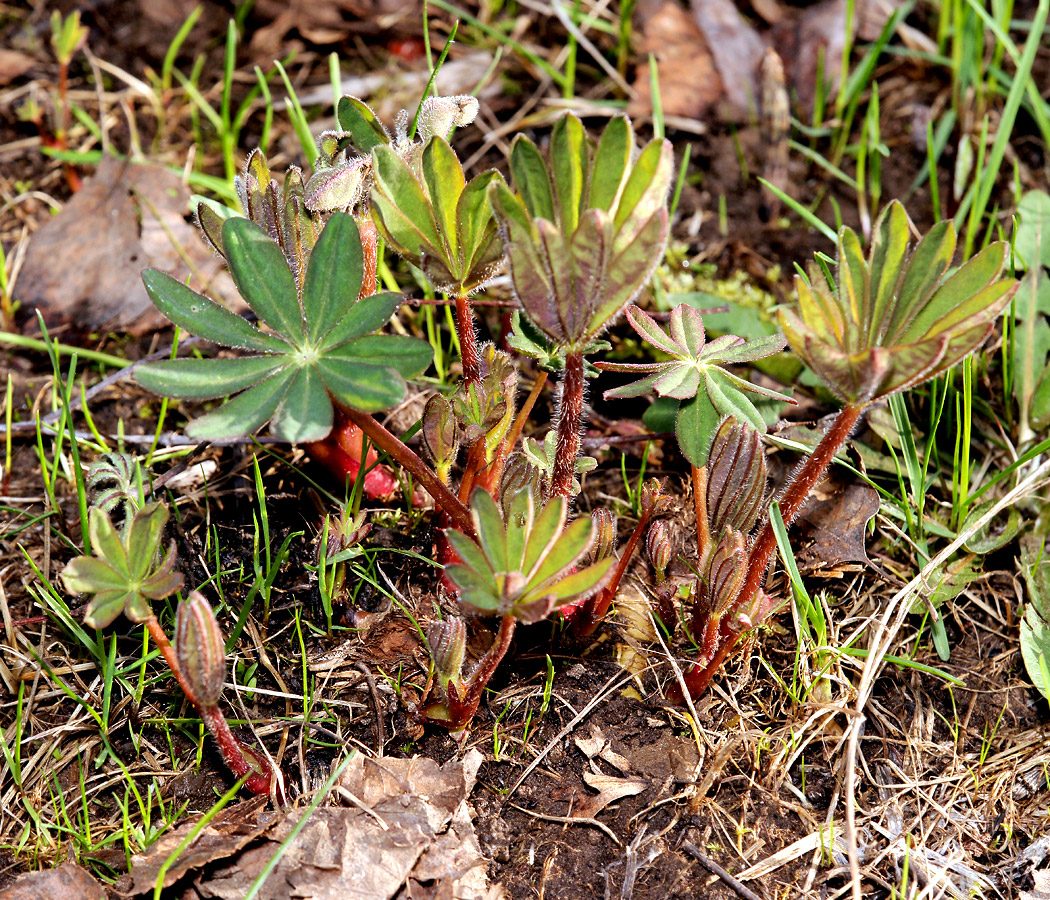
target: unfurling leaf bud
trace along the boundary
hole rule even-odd
[[[176,615],[175,636],[174,645],[177,659],[184,678],[192,691],[190,699],[202,708],[209,708],[217,705],[222,690],[226,669],[224,638],[208,601],[198,591],[191,591],[185,600],[179,604]]]
[[[462,681],[462,667],[465,655],[467,635],[466,623],[462,618],[453,616],[445,620],[433,622],[428,629],[427,636],[435,669],[435,676],[442,691],[447,693],[450,681],[457,685]]]
[[[594,523],[595,535],[591,550],[591,562],[597,562],[612,555],[615,548],[617,518],[607,507],[599,507],[592,511],[591,517]]]
[[[709,599],[709,605],[719,616],[732,606],[745,579],[748,559],[744,537],[741,532],[728,529],[723,535],[711,556],[705,588]]]
[[[666,577],[667,569],[670,563],[672,555],[672,548],[667,523],[663,520],[658,520],[649,527],[646,538],[646,550],[649,560],[655,571],[657,584],[662,584]]]
[[[523,452],[515,452],[509,456],[505,465],[500,484],[500,501],[504,516],[508,516],[518,494],[526,490],[532,497],[534,506],[542,506],[543,473]]]
[[[447,139],[452,128],[465,126],[473,122],[479,110],[479,101],[469,94],[443,97],[431,97],[424,101],[419,112],[418,128],[420,139],[425,143],[428,138],[435,135]]]
[[[767,467],[758,432],[748,425],[739,423],[731,417],[722,421],[713,441],[708,458],[707,504],[709,527],[713,539],[717,539],[724,529],[729,528],[746,534],[751,531],[761,510],[766,488]]]
[[[670,511],[673,501],[671,497],[663,493],[663,488],[658,479],[653,478],[641,485],[639,503],[642,516],[652,517],[665,515]]]
[[[460,444],[458,425],[450,401],[440,394],[435,394],[426,404],[422,418],[421,434],[424,446],[440,474],[443,469],[445,473],[455,460]]]

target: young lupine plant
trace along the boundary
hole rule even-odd
[[[456,618],[433,628],[430,640],[435,665],[437,696],[421,710],[424,717],[457,732],[464,728],[475,714],[484,689],[509,648],[516,624],[539,622],[561,606],[588,598],[598,593],[609,578],[614,560],[611,556],[586,565],[595,534],[594,520],[583,516],[566,525],[568,504],[564,497],[555,497],[539,508],[531,492],[524,490],[508,501],[510,506],[505,516],[488,492],[475,490],[471,510],[478,538],[477,542],[451,529],[445,534],[461,562],[446,567],[445,572],[459,592],[459,605],[465,614],[475,616],[500,616],[500,626],[491,647],[466,677],[461,673],[466,634]]]
[[[89,512],[89,533],[94,556],[80,556],[70,561],[59,575],[65,587],[71,594],[93,594],[84,615],[85,624],[93,628],[106,628],[122,613],[131,621],[145,625],[187,697],[197,707],[210,731],[216,736],[225,762],[237,778],[252,773],[244,784],[255,793],[268,793],[272,771],[265,757],[234,739],[217,705],[224,676],[224,653],[221,635],[216,638],[200,627],[180,624],[186,616],[181,602],[177,613],[176,640],[174,649],[152,609],[151,602],[167,598],[182,589],[183,575],[175,570],[176,550],[172,541],[162,558],[164,528],[170,513],[162,503],[149,503],[127,518],[122,530],[115,527],[107,511],[94,506]],[[221,651],[222,669],[218,671],[216,661]],[[210,606],[206,611],[217,632]],[[207,604],[198,593],[199,603]]]
[[[549,167],[536,145],[520,134],[512,145],[510,168],[517,194],[497,180],[490,189],[493,207],[502,227],[514,291],[527,319],[558,348],[565,361],[558,415],[556,457],[551,487],[555,496],[570,497],[580,443],[587,350],[609,323],[639,294],[662,256],[668,233],[667,195],[673,173],[670,143],[654,139],[635,157],[635,137],[626,117],[613,117],[595,147],[591,146],[579,119],[570,114],[557,121],[551,136]]]
[[[272,435],[291,442],[322,443],[332,431],[336,415],[358,427],[378,447],[410,471],[462,528],[470,528],[469,511],[421,459],[370,415],[391,407],[404,397],[407,379],[420,375],[431,362],[432,348],[425,342],[411,337],[373,333],[389,320],[402,299],[394,293],[360,297],[365,262],[357,227],[351,215],[335,212],[328,220],[310,256],[301,291],[279,246],[259,227],[245,218],[229,218],[222,227],[222,244],[237,289],[268,330],[262,330],[158,270],[147,270],[142,277],[152,301],[175,325],[217,344],[251,351],[236,358],[184,358],[147,364],[136,369],[136,379],[151,391],[182,399],[206,400],[236,395],[186,427],[188,435],[205,441],[247,436],[268,422]]]
[[[995,320],[1017,291],[1017,281],[1000,278],[1009,247],[1001,242],[994,243],[952,271],[957,236],[952,222],[939,222],[911,249],[909,220],[902,206],[895,201],[885,209],[873,227],[873,241],[866,258],[857,235],[848,227],[840,230],[834,283],[814,264],[807,280],[797,276],[798,309],[781,308],[780,321],[790,346],[844,404],[831,428],[795,472],[777,502],[785,524],[791,524],[867,407],[899,391],[916,386],[941,373],[977,349],[993,329]],[[745,578],[727,605],[709,586],[705,602],[731,612],[721,616],[717,644],[709,658],[702,657],[685,678],[693,697],[704,691],[741,634],[760,622],[774,605],[761,588],[777,542],[768,516],[749,546]],[[718,506],[708,491],[707,510],[721,510],[726,502],[739,518],[720,519],[730,531],[751,517],[752,504],[735,498],[758,494],[753,451],[736,450]],[[729,592],[737,576],[713,581],[719,592]],[[747,491],[731,489],[734,483],[753,486]],[[719,536],[710,535],[717,553]],[[708,476],[708,486],[712,486],[714,468]]]
[[[495,275],[503,260],[503,248],[487,197],[488,186],[502,178],[496,171],[483,172],[467,182],[458,158],[447,139],[452,128],[471,123],[478,111],[475,97],[444,97],[426,100],[419,111],[419,141],[412,141],[407,134],[408,115],[403,110],[394,140],[367,106],[353,98],[344,98],[339,107],[339,121],[352,146],[371,157],[371,203],[380,234],[392,248],[422,271],[431,284],[453,300],[466,384],[477,384],[483,372],[468,298]]]

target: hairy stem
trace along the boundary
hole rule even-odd
[[[710,545],[710,539],[709,520],[706,495],[708,483],[708,475],[706,466],[701,467],[691,466],[691,474],[694,497],[694,506],[696,518],[697,546],[701,570]]]
[[[809,457],[800,464],[779,501],[779,505],[785,525],[790,526],[797,517],[810,493],[819,482],[836,454],[848,438],[859,418],[862,408],[859,404],[849,404],[841,410],[832,426]],[[747,576],[738,596],[738,604],[746,605],[757,592],[766,573],[776,547],[776,539],[771,522],[767,520],[755,541],[750,552]]]
[[[368,297],[376,292],[377,284],[378,245],[377,229],[371,215],[365,215],[357,220],[363,255],[363,273],[362,286],[359,294],[360,298]]]
[[[469,510],[438,477],[436,473],[410,448],[388,430],[371,415],[349,407],[341,407],[341,411],[366,434],[376,447],[387,454],[418,481],[434,498],[437,503],[449,516],[456,528],[469,536],[475,536],[474,527]]]
[[[585,365],[583,352],[573,351],[566,354],[565,369],[562,380],[556,451],[551,483],[551,496],[571,497],[576,462],[580,452],[583,399],[585,380]]]
[[[460,345],[464,380],[468,386],[480,383],[481,377],[480,359],[472,312],[466,294],[459,290],[455,296],[456,327]]]
[[[216,741],[225,764],[234,776],[238,778],[246,776],[245,786],[255,794],[268,794],[271,780],[270,766],[266,760],[254,751],[247,747],[233,735],[220,709],[216,706],[197,707],[205,725]]]

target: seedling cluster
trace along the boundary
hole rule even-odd
[[[560,615],[575,638],[593,633],[607,615],[634,552],[642,545],[655,573],[654,610],[667,629],[684,628],[698,650],[684,683],[692,698],[702,695],[734,646],[779,605],[764,589],[775,541],[762,436],[766,424],[754,400],[791,402],[785,394],[746,380],[732,368],[791,348],[843,404],[837,420],[776,499],[789,526],[868,406],[935,376],[979,347],[1017,287],[1001,276],[1007,247],[994,243],[953,271],[955,228],[942,221],[912,248],[904,208],[891,202],[875,224],[867,256],[852,229],[840,230],[834,270],[823,261],[795,280],[799,303],[779,312],[783,334],[749,341],[728,334],[708,341],[700,312],[685,304],[671,309],[666,326],[633,304],[664,254],[669,228],[667,200],[674,169],[670,144],[658,138],[641,147],[627,118],[615,115],[595,141],[573,114],[557,120],[545,151],[521,134],[511,144],[508,180],[493,170],[468,180],[448,137],[478,112],[473,97],[444,97],[424,101],[414,118],[403,112],[391,133],[362,101],[345,97],[338,105],[338,130],[322,134],[314,173],[291,168],[278,183],[259,150],[251,154],[237,186],[242,210],[201,204],[198,219],[255,317],[255,325],[156,270],[142,276],[155,306],[182,329],[237,353],[150,363],[135,370],[139,383],[163,396],[201,401],[230,397],[186,428],[199,441],[243,437],[268,425],[271,435],[300,445],[343,480],[359,479],[374,497],[398,491],[397,469],[432,496],[438,507],[443,588],[459,607],[429,625],[432,682],[418,715],[461,734],[476,713],[485,688],[510,646],[517,625]],[[94,594],[86,619],[101,628],[121,613],[148,626],[183,688],[215,736],[227,765],[254,790],[268,791],[274,777],[263,755],[232,738],[218,707],[225,666],[222,637],[207,601],[194,591],[180,604],[172,652],[149,604],[182,588],[173,550],[161,553],[166,509],[155,503],[127,510],[122,531],[100,507],[90,512],[92,555],[72,561],[63,576],[69,591]],[[664,520],[675,499],[655,480],[640,486],[638,524],[617,555],[615,516],[601,507],[588,516],[573,512],[583,476],[596,462],[580,453],[587,384],[601,369],[641,374],[641,380],[605,393],[608,401],[651,394],[677,401],[676,440],[690,467],[697,540],[690,579],[670,576],[673,549]],[[375,417],[402,402],[409,382],[428,371],[434,348],[416,337],[382,332],[406,297],[376,289],[383,244],[398,253],[453,307],[462,378],[429,397],[419,423],[423,456]],[[473,299],[505,268],[518,305],[501,348],[478,339]],[[603,360],[609,324],[625,313],[632,328],[659,353],[654,363],[628,364]],[[363,522],[345,512],[330,520],[318,562],[344,554],[364,535]],[[556,423],[541,440],[524,435],[549,372],[556,378]],[[467,664],[469,620],[498,619],[498,628],[481,660]],[[540,372],[523,401],[518,357],[531,358]]]

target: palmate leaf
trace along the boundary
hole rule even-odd
[[[850,228],[839,232],[836,285],[830,288],[819,268],[811,265],[809,281],[796,276],[797,309],[780,308],[780,324],[792,348],[843,402],[866,404],[917,385],[939,374],[974,350],[988,336],[998,315],[1009,303],[1018,288],[1015,279],[1000,279],[1008,247],[1002,242],[993,243],[949,275],[956,246],[955,225],[947,221],[936,224],[908,255],[909,223],[903,207],[896,200],[885,209],[873,227],[872,245],[865,259],[858,238]]]
[[[638,295],[661,257],[668,233],[666,199],[672,175],[672,154],[669,142],[654,140],[631,162],[635,137],[626,117],[613,118],[593,149],[578,118],[570,114],[558,120],[552,132],[548,165],[537,147],[524,135],[516,138],[511,151],[510,167],[517,195],[502,183],[490,187],[492,206],[501,224],[515,293],[527,317],[556,344],[577,351],[590,342]]]
[[[92,628],[105,628],[122,612],[133,622],[144,622],[153,615],[149,600],[157,600],[175,593],[183,586],[183,576],[175,570],[176,550],[173,542],[163,559],[158,560],[163,542],[163,531],[169,516],[168,508],[159,503],[150,503],[138,510],[121,533],[114,525],[108,513],[96,507],[89,511],[89,526],[94,556],[81,556],[70,561],[59,575],[69,593],[94,595],[86,609],[83,621]]]
[[[594,537],[595,526],[591,518],[580,518],[566,526],[567,502],[558,496],[538,510],[530,491],[521,491],[512,499],[505,518],[492,496],[478,489],[472,497],[472,514],[478,538],[476,542],[451,529],[445,534],[462,562],[446,567],[446,574],[460,592],[460,602],[465,611],[481,614],[511,615],[522,622],[535,622],[547,616],[557,606],[577,598],[589,597],[603,586],[610,575],[615,558],[609,557],[588,566],[582,566]]]
[[[372,202],[378,229],[385,239],[398,253],[421,269],[434,286],[443,292],[471,293],[491,279],[503,257],[502,244],[488,199],[488,187],[503,179],[496,171],[484,172],[467,183],[457,156],[442,134],[434,134],[423,146],[416,170],[395,146],[376,146],[373,151],[374,186],[372,190]]]
[[[420,375],[431,362],[431,345],[411,337],[370,334],[389,320],[399,301],[398,295],[384,294],[358,299],[362,281],[363,255],[357,227],[351,215],[336,213],[332,215],[313,251],[303,282],[302,301],[280,248],[252,223],[240,217],[223,224],[222,239],[235,279],[247,302],[274,333],[266,333],[158,271],[147,271],[143,277],[152,300],[173,322],[216,343],[256,351],[256,355],[230,359],[173,359],[145,365],[136,370],[136,380],[156,393],[184,399],[210,399],[236,394],[215,410],[189,424],[187,434],[198,439],[217,440],[248,435],[270,421],[273,435],[292,442],[316,441],[328,436],[333,420],[332,399],[369,413],[390,407],[403,399],[406,379]]]
[[[684,302],[671,311],[666,333],[652,317],[637,307],[628,309],[628,321],[640,336],[671,359],[645,364],[599,363],[598,368],[613,371],[646,373],[639,381],[605,392],[605,399],[635,397],[653,391],[659,396],[681,400],[676,420],[676,435],[683,454],[695,466],[704,466],[713,435],[723,419],[729,417],[763,432],[766,424],[747,394],[757,395],[790,403],[796,402],[784,394],[751,383],[728,371],[725,366],[759,360],[780,351],[787,344],[782,335],[771,335],[747,341],[732,334],[707,342],[700,312]]]

